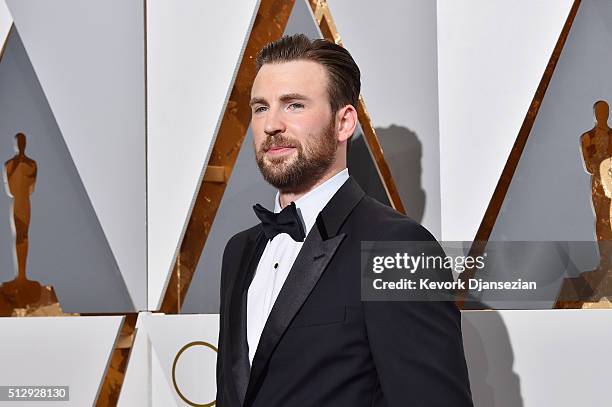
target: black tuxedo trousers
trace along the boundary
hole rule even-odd
[[[455,407],[472,406],[468,376],[462,343],[460,314],[453,302],[362,302],[360,298],[360,241],[428,241],[435,240],[427,230],[403,215],[365,195],[354,179],[350,177],[320,213],[303,246],[279,294],[264,328],[251,367],[249,361],[246,334],[247,291],[267,241],[259,225],[237,234],[227,243],[222,262],[219,349],[217,364],[217,407],[258,407],[375,407],[442,406]]]

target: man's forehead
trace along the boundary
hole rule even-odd
[[[311,61],[299,60],[287,62],[264,64],[260,69],[255,79],[251,92],[251,97],[277,97],[284,94],[298,93],[308,95],[316,95],[325,91],[327,82],[327,75],[324,67],[318,63]]]

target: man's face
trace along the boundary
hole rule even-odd
[[[338,143],[336,138],[335,121],[332,114],[327,89],[327,75],[324,67],[313,61],[292,61],[283,63],[263,65],[256,76],[251,92],[252,126],[256,159],[260,170],[267,182],[284,192],[302,192],[307,190],[319,180],[334,162]]]

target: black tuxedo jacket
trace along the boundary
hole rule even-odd
[[[453,302],[361,302],[360,297],[360,241],[402,240],[427,241],[435,239],[426,229],[403,215],[365,195],[354,179],[350,177],[321,212],[305,241],[275,302],[265,326],[251,367],[249,363],[246,324],[247,290],[267,242],[260,224],[237,234],[228,241],[223,255],[221,289],[219,350],[217,362],[217,406],[222,407],[301,407],[444,406],[455,407],[472,406],[468,376],[462,342],[460,314]]]

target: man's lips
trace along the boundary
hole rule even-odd
[[[266,153],[271,154],[280,154],[288,152],[294,149],[294,147],[288,146],[278,146],[270,148],[266,151]]]

